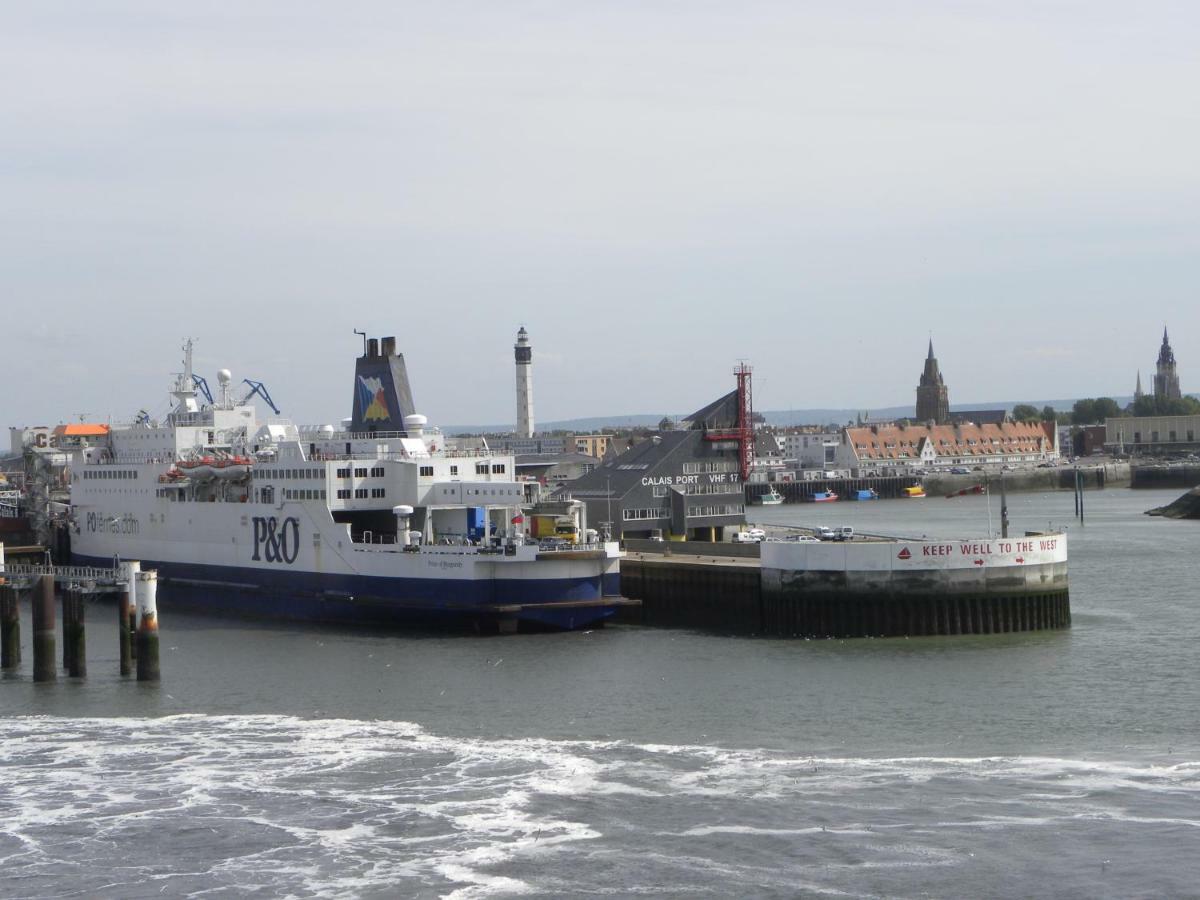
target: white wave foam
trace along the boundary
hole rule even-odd
[[[906,853],[880,836],[965,834],[1007,829],[1082,828],[1125,822],[1149,828],[1200,827],[1189,809],[1200,795],[1200,762],[1154,763],[1049,757],[937,757],[851,758],[797,755],[765,750],[610,741],[558,741],[538,738],[490,739],[431,734],[414,722],[184,714],[155,719],[67,719],[36,717],[0,719],[0,837],[11,838],[4,869],[35,884],[50,884],[81,846],[100,855],[111,846],[130,847],[129,883],[145,886],[162,873],[138,849],[156,833],[184,827],[212,829],[198,840],[214,848],[199,875],[222,887],[260,883],[268,893],[359,894],[411,882],[463,897],[546,891],[521,863],[551,855],[579,854],[585,844],[616,842],[639,854],[646,839],[851,840],[868,855],[858,865],[949,864],[925,845]],[[925,798],[936,783],[941,809],[930,809]],[[745,864],[728,863],[730,879],[746,876]],[[635,803],[638,822],[621,812]],[[802,825],[785,824],[802,810]]]

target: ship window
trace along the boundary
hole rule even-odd
[[[364,499],[368,497],[368,493],[366,488],[359,488],[355,490],[355,499]]]
[[[337,499],[349,499],[351,495],[350,489],[337,489]]]
[[[320,498],[321,499],[326,499],[326,490],[322,488],[319,492]]]
[[[386,489],[382,488],[373,488],[372,491],[372,498],[381,498],[385,497],[385,493]]]
[[[367,476],[367,470],[364,466],[363,468],[354,468],[354,476],[362,478]]]
[[[450,475],[458,475],[458,465],[450,465]]]
[[[432,477],[434,474],[434,466],[421,466],[420,468],[419,475],[422,477]]]
[[[347,478],[351,477],[351,468],[341,468],[336,471],[336,476],[340,478]]]
[[[371,469],[371,477],[384,477],[385,471],[383,467],[376,467]]]
[[[492,474],[504,474],[506,468],[504,464],[493,464],[492,469]]]

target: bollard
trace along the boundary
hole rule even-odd
[[[20,645],[20,625],[18,595],[15,587],[5,585],[0,588],[0,658],[0,668],[8,670],[17,668],[21,662]]]
[[[54,577],[50,575],[43,575],[32,596],[33,632],[33,677],[35,682],[56,681],[57,671],[55,655],[55,592]]]
[[[68,674],[72,677],[86,677],[86,643],[84,618],[85,612],[85,594],[79,587],[70,591],[72,615],[69,626],[64,622],[64,630],[69,627],[71,633],[70,646],[71,653],[68,665]]]
[[[120,659],[120,674],[124,677],[133,673],[132,659],[132,648],[131,621],[133,612],[130,589],[126,586],[117,596],[119,653]]]
[[[158,624],[156,607],[157,573],[153,571],[137,573],[137,662],[137,681],[160,681]]]

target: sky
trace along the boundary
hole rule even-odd
[[[931,334],[953,403],[1131,394],[1137,369],[1148,387],[1164,325],[1169,326],[1184,390],[1200,390],[1200,55],[1195,52],[1200,6],[1182,2],[704,2],[211,2],[40,2],[3,5],[0,45],[0,282],[5,339],[0,361],[0,426],[130,418],[142,407],[163,414],[184,337],[196,339],[196,369],[214,383],[217,368],[265,382],[285,414],[303,424],[349,416],[357,329],[395,337],[407,361],[417,406],[434,424],[511,423],[515,418],[512,343],[521,324],[533,340],[536,418],[687,413],[732,388],[735,364],[753,364],[756,409],[911,405]]]

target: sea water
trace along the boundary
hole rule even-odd
[[[144,686],[116,676],[115,610],[103,603],[88,607],[89,678],[31,684],[28,609],[24,610],[25,666],[0,682],[0,897],[304,896],[308,897],[577,896],[1123,897],[1200,895],[1200,618],[1195,574],[1200,523],[1142,516],[1179,492],[1112,490],[1087,493],[1084,525],[1074,519],[1070,493],[1010,495],[1012,533],[1066,527],[1070,544],[1072,629],[1054,632],[942,638],[824,641],[747,638],[622,626],[565,634],[488,638],[370,633],[188,617],[161,603],[163,682]],[[999,526],[999,498],[975,497],[780,506],[751,512],[761,524],[853,525],[857,531],[936,537],[979,536]]]

